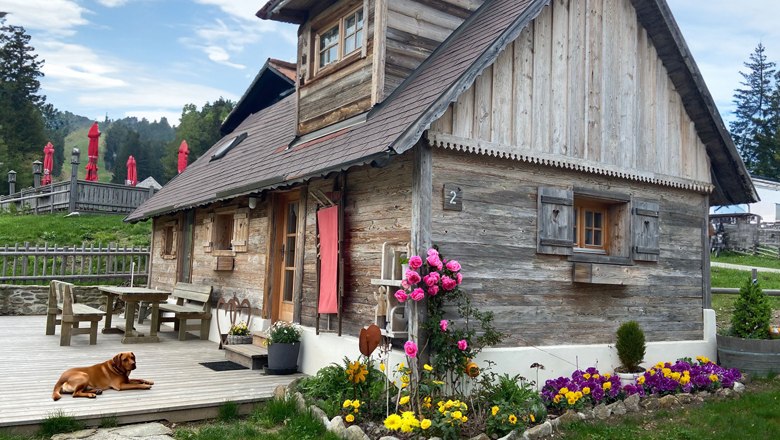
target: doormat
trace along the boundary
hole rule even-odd
[[[204,362],[199,364],[216,371],[227,371],[236,370],[249,369],[247,367],[231,361],[216,361],[214,362]]]

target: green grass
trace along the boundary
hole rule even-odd
[[[711,283],[712,287],[740,288],[751,275],[751,271],[744,271],[733,269],[728,269],[717,267],[711,267]],[[771,290],[780,289],[780,273],[772,273],[759,271],[758,276],[759,282],[762,289],[767,289]]]
[[[748,439],[766,439],[775,438],[780,431],[780,417],[777,412],[780,407],[780,380],[757,381],[763,390],[758,392],[745,393],[741,398],[734,400],[709,401],[700,406],[686,406],[679,410],[659,411],[639,416],[624,416],[616,422],[591,422],[574,424],[565,430],[561,438],[567,440],[651,440],[662,439],[677,440]]]
[[[222,440],[226,439],[261,440],[340,440],[332,433],[327,431],[324,425],[312,413],[299,411],[291,399],[284,400],[272,400],[256,408],[248,418],[226,422],[209,423],[191,428],[180,428],[175,431],[175,439],[180,440]]]
[[[61,411],[51,415],[42,422],[38,435],[38,437],[47,438],[51,438],[54,434],[72,432],[84,429],[85,425],[83,422],[77,420],[70,416],[64,415]]]
[[[123,222],[124,215],[85,215],[66,217],[63,213],[55,214],[17,216],[7,214],[0,215],[0,245],[12,245],[16,243],[22,244],[26,242],[43,245],[44,243],[62,245],[101,244],[115,243],[120,246],[149,246],[151,237],[151,222],[143,222],[131,224]]]
[[[762,267],[780,269],[780,259],[748,255],[740,255],[740,254],[724,252],[718,257],[712,256],[711,261],[716,262]]]

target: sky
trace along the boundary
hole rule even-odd
[[[297,30],[295,26],[262,20],[254,16],[266,0],[0,0],[0,11],[10,12],[6,19],[9,24],[24,26],[39,57],[45,60],[41,91],[55,107],[98,120],[131,116],[156,120],[164,116],[173,125],[178,124],[183,105],[190,103],[200,106],[223,97],[234,101],[240,98],[268,57],[294,62]],[[738,72],[745,70],[743,64],[760,41],[766,46],[769,59],[780,63],[780,0],[667,0],[680,28],[724,119],[731,120],[733,94],[742,79]]]

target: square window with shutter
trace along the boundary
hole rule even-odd
[[[205,238],[203,245],[205,252],[213,252],[217,255],[231,255],[238,252],[247,252],[249,228],[249,210],[245,208],[241,209],[237,209],[221,210],[208,215],[203,222],[203,230]]]
[[[579,261],[614,264],[632,264],[632,261],[657,261],[659,253],[659,240],[658,203],[631,199],[630,195],[576,188],[570,189],[547,187],[540,187],[538,194],[538,228],[537,253],[569,256],[570,261]]]
[[[163,259],[172,259],[176,258],[177,242],[178,237],[177,222],[173,221],[164,223],[162,231],[162,241],[160,249],[160,253]]]

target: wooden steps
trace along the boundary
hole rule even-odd
[[[225,359],[239,364],[254,370],[260,370],[268,365],[267,357],[268,355],[265,343],[267,336],[264,332],[255,332],[253,335],[253,344],[224,345],[225,355]]]

